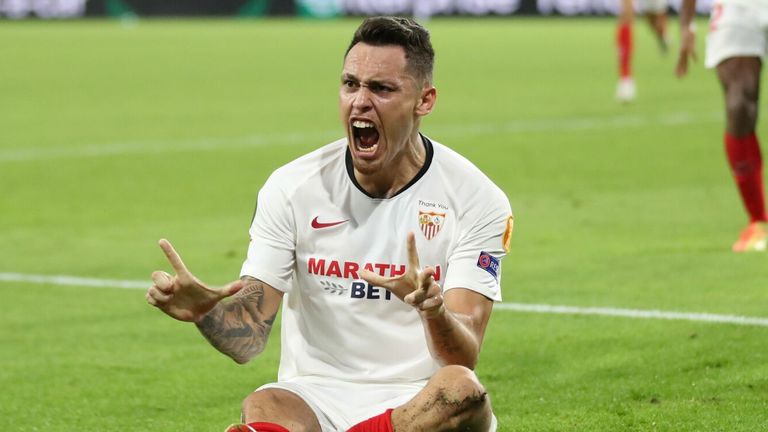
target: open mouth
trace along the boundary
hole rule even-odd
[[[362,120],[356,120],[352,122],[352,130],[356,149],[358,153],[372,155],[375,153],[378,146],[379,138],[379,133],[374,123]]]

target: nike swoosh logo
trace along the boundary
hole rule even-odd
[[[348,221],[349,220],[344,220],[340,221],[324,223],[318,221],[318,217],[317,216],[312,220],[311,225],[311,227],[315,229],[319,229],[331,227],[339,225],[344,223]]]

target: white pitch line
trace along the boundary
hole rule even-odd
[[[290,133],[246,136],[226,138],[203,138],[187,140],[146,140],[109,143],[109,144],[75,147],[31,148],[0,150],[0,163],[71,158],[82,158],[137,154],[147,154],[192,151],[210,151],[228,149],[253,148],[287,145],[312,144],[318,142],[325,142],[337,138],[338,132],[322,132]]]
[[[675,320],[731,324],[768,327],[768,318],[704,313],[693,313],[670,311],[630,309],[598,307],[583,307],[556,305],[510,303],[495,304],[494,309],[510,311],[536,313],[603,316],[622,317],[626,318]],[[13,273],[0,273],[0,282],[12,282],[97,287],[104,288],[145,289],[149,287],[149,280],[143,281],[89,278],[63,275],[44,275]]]
[[[334,131],[314,131],[270,134],[223,138],[202,138],[187,140],[145,140],[76,147],[0,149],[0,163],[4,163],[71,158],[82,158],[137,154],[146,154],[193,151],[209,151],[291,145],[312,145],[316,147],[344,135],[340,128]],[[538,132],[553,132],[602,130],[656,126],[676,126],[718,122],[722,121],[722,113],[717,112],[699,113],[677,112],[652,115],[628,115],[534,119],[495,123],[477,123],[450,125],[426,125],[424,130],[439,141],[444,137],[458,137],[470,135],[511,134]]]
[[[42,284],[82,286],[109,288],[145,289],[150,287],[149,280],[145,281],[138,281],[90,278],[62,275],[42,275],[14,273],[0,273],[0,281],[7,282],[35,283]]]
[[[621,317],[640,319],[658,319],[735,324],[740,325],[763,326],[768,327],[768,318],[702,313],[693,313],[670,311],[629,309],[606,307],[582,307],[555,305],[510,303],[502,303],[494,306],[495,309],[523,312],[553,314],[591,315]]]

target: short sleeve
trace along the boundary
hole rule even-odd
[[[295,261],[295,247],[296,241],[295,226],[291,203],[285,191],[273,173],[259,192],[257,200],[257,208],[249,232],[251,240],[248,249],[247,257],[241,269],[241,276],[251,276],[260,280],[283,292],[290,291]]]
[[[501,301],[501,291],[500,286],[502,273],[501,262],[508,252],[513,226],[513,217],[509,203],[505,195],[499,191],[499,198],[483,207],[468,224],[448,260],[446,279],[444,283],[444,290],[455,288],[466,288],[477,292],[494,301]]]

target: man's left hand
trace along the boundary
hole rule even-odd
[[[443,297],[441,288],[434,279],[435,270],[431,266],[421,269],[414,236],[412,232],[407,235],[408,268],[406,272],[400,276],[390,277],[384,277],[367,270],[361,271],[361,278],[372,285],[386,288],[407,304],[428,315],[439,314],[443,309]]]

